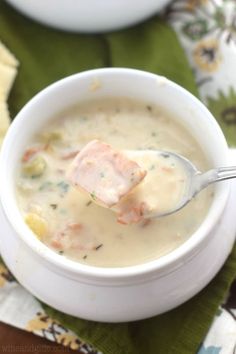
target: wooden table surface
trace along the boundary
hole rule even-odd
[[[0,323],[0,354],[6,353],[17,354],[28,354],[26,353],[40,354],[51,353],[58,354],[62,353],[67,354],[71,354],[76,353],[69,349],[51,342],[43,338],[37,336],[31,333]],[[231,294],[227,305],[231,308],[236,308],[236,280],[231,289]]]
[[[63,353],[64,354],[75,354],[75,352],[69,349],[51,342],[46,339],[40,337],[28,332],[21,330],[15,328],[2,323],[0,323],[0,353],[2,354],[6,353],[7,354],[26,354],[30,353],[35,354],[43,354],[48,353],[59,354]]]

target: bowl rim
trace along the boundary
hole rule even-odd
[[[90,79],[94,77],[99,78],[108,75],[122,75],[136,76],[138,75],[144,79],[148,77],[157,80],[165,80],[165,84],[180,92],[183,96],[183,99],[191,100],[196,107],[196,104],[211,122],[212,127],[218,135],[221,152],[227,162],[228,158],[228,146],[222,131],[217,122],[207,108],[194,96],[184,88],[168,79],[158,75],[136,69],[120,68],[100,68],[81,72],[67,77],[53,83],[45,88],[33,97],[20,111],[12,123],[7,133],[3,143],[0,158],[0,185],[4,185],[1,191],[0,198],[4,214],[11,226],[24,243],[38,256],[44,260],[56,270],[72,274],[76,276],[94,280],[111,279],[117,280],[141,277],[150,274],[162,274],[166,270],[169,272],[198,253],[208,240],[212,231],[223,212],[229,195],[229,184],[226,184],[216,192],[218,198],[220,197],[221,203],[217,202],[215,196],[206,217],[194,233],[181,245],[169,253],[154,260],[135,265],[123,267],[99,267],[87,265],[71,260],[56,253],[36,238],[34,234],[27,226],[22,219],[24,226],[17,224],[11,211],[11,203],[17,205],[16,201],[10,200],[8,194],[8,190],[12,187],[8,183],[6,174],[7,168],[7,152],[12,143],[12,139],[15,133],[20,127],[27,111],[32,108],[37,101],[42,100],[46,97],[48,93],[63,87],[83,78]]]

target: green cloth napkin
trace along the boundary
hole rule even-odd
[[[154,72],[167,77],[185,87],[194,94],[198,95],[194,78],[184,53],[178,42],[176,35],[170,27],[156,18],[136,28],[107,36],[71,34],[53,30],[26,19],[0,0],[0,37],[16,56],[20,62],[20,69],[9,102],[13,117],[29,99],[39,91],[51,83],[66,76],[82,71],[95,68],[111,66],[118,66],[138,68]]]
[[[109,66],[115,66],[130,67],[147,70],[167,77],[185,87],[194,94],[199,95],[189,64],[174,32],[168,25],[158,18],[154,18],[141,25],[119,32],[106,35],[84,35],[65,33],[47,28],[30,21],[17,13],[4,2],[0,0],[0,37],[19,60],[21,64],[17,78],[9,100],[11,113],[13,117],[25,103],[36,93],[52,82],[68,75],[88,69]],[[43,304],[46,312],[67,327],[71,329],[83,340],[89,343],[106,354],[192,354],[196,352],[208,329],[236,274],[236,247],[224,267],[213,281],[200,293],[182,306],[163,315],[157,316],[147,320],[129,323],[115,324],[105,324],[87,321],[63,314]]]

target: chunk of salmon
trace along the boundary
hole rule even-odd
[[[56,231],[50,240],[50,244],[55,250],[59,251],[65,251],[72,250],[83,251],[88,250],[86,251],[93,250],[96,246],[97,242],[90,237],[88,237],[87,233],[85,238],[83,238],[83,233],[81,232],[82,230],[86,232],[86,228],[84,228],[84,225],[80,223],[68,223],[63,228]]]
[[[44,149],[44,146],[34,146],[29,148],[27,148],[22,157],[22,162],[27,162],[36,154]]]
[[[126,225],[138,223],[141,221],[145,220],[145,214],[147,209],[148,211],[148,207],[145,202],[141,202],[141,203],[134,204],[132,205],[128,205],[128,206],[124,204],[118,205],[117,216],[117,222]]]
[[[76,187],[88,193],[94,202],[109,208],[115,205],[136,186],[143,180],[147,172],[139,166],[136,162],[131,160],[127,157],[122,152],[114,150],[111,146],[103,142],[97,140],[93,140],[86,145],[77,155],[70,166],[67,175],[70,182]]]

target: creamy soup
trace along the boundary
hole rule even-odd
[[[203,152],[188,130],[159,108],[144,103],[122,98],[108,98],[103,100],[82,103],[69,109],[53,119],[42,131],[38,133],[26,147],[19,169],[16,192],[19,206],[25,221],[39,239],[49,247],[62,256],[85,264],[104,267],[123,267],[142,263],[156,259],[170,252],[185,242],[199,226],[207,214],[212,198],[212,191],[208,188],[202,192],[184,208],[175,214],[156,219],[146,219],[131,225],[125,225],[117,222],[117,217],[113,211],[108,208],[104,208],[94,203],[90,196],[82,193],[68,181],[67,172],[74,158],[81,149],[94,138],[103,141],[120,150],[140,150],[147,149],[171,151],[181,154],[191,160],[202,171],[206,170],[208,164]],[[165,195],[170,196],[169,190],[165,189],[165,184],[160,179],[151,192],[146,196],[155,204],[155,193],[162,191],[162,203],[167,206],[170,201]],[[159,162],[154,166],[145,160],[144,167],[147,171],[147,181],[155,181],[152,177],[155,169],[159,168]],[[163,158],[163,165],[174,163]],[[182,178],[177,173],[176,178]],[[140,158],[139,165],[143,164]]]

